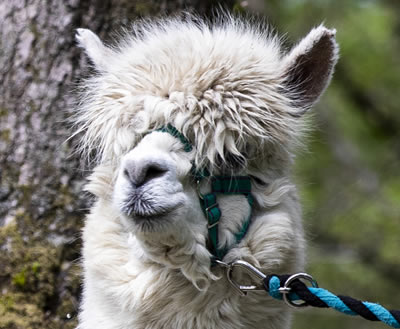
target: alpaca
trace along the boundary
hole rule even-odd
[[[95,74],[85,81],[75,120],[77,133],[82,136],[80,148],[87,155],[95,155],[96,166],[90,176],[86,189],[96,196],[96,201],[86,219],[83,235],[84,290],[79,316],[79,329],[179,329],[290,328],[291,310],[282,302],[274,300],[261,290],[241,296],[228,281],[222,264],[243,259],[266,273],[295,273],[304,268],[305,248],[299,200],[289,174],[295,152],[302,145],[302,137],[309,128],[308,111],[324,91],[331,78],[338,56],[335,32],[321,25],[315,28],[290,51],[284,51],[280,39],[262,25],[225,15],[212,23],[195,17],[171,18],[136,23],[131,31],[125,31],[121,41],[113,46],[105,46],[94,33],[86,29],[78,29],[76,39],[94,65]],[[210,225],[200,199],[209,194],[214,180],[221,175],[225,177],[219,182],[232,184],[242,179],[250,190],[245,193],[217,193],[217,206],[221,218]],[[241,282],[252,282],[248,274],[235,271],[235,278]],[[243,229],[242,236],[237,238],[238,232]]]

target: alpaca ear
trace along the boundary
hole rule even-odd
[[[334,70],[334,67],[338,59],[338,53],[339,49],[335,39],[336,30],[330,30],[321,25],[308,32],[310,33],[284,57],[284,86],[289,92],[295,106],[299,108],[299,112],[295,116],[300,116],[306,112],[318,99],[322,94],[330,81]]]
[[[94,33],[88,29],[77,28],[75,38],[79,46],[84,49],[89,58],[93,63],[98,70],[105,71],[107,68],[107,62],[112,54],[112,50],[104,45],[98,36]]]

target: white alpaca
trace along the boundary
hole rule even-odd
[[[244,194],[218,195],[218,205],[222,214],[218,227],[218,248],[226,250],[222,261],[244,260],[258,267],[265,273],[294,273],[303,269],[305,252],[300,208],[295,187],[290,181],[290,169],[294,151],[308,125],[304,114],[317,100],[330,80],[338,53],[334,31],[321,26],[314,29],[287,54],[282,51],[278,38],[257,27],[229,16],[212,25],[195,18],[182,20],[176,19],[139,23],[114,47],[107,47],[89,30],[79,29],[76,38],[94,64],[97,73],[87,81],[77,116],[77,133],[83,133],[82,148],[86,153],[96,151],[98,164],[86,189],[96,196],[97,200],[86,220],[83,236],[84,289],[78,329],[245,328],[290,328],[290,311],[282,302],[273,300],[264,292],[252,292],[244,297],[239,295],[226,279],[223,266],[211,266],[211,250],[206,218],[200,204],[198,192],[204,195],[210,191],[211,177],[202,178],[198,191],[191,171],[207,169],[210,175],[246,176],[251,182],[252,208]],[[252,211],[248,231],[239,242],[234,238],[247,219]],[[181,135],[177,137],[157,128],[173,125]],[[182,136],[191,142],[192,150],[185,149]],[[244,273],[235,273],[238,280],[249,280]]]

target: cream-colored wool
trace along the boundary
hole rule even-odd
[[[239,296],[225,279],[223,269],[210,266],[210,253],[207,248],[207,222],[200,206],[195,183],[190,173],[193,162],[197,168],[207,167],[212,174],[251,175],[255,203],[248,233],[238,246],[234,236],[248,216],[249,206],[244,196],[217,196],[222,215],[219,227],[219,245],[230,249],[224,261],[245,260],[258,267],[265,273],[293,273],[303,269],[305,251],[300,208],[295,187],[290,181],[289,174],[294,152],[307,128],[307,121],[304,114],[317,100],[329,82],[337,59],[337,46],[334,38],[335,32],[319,25],[287,54],[282,50],[279,39],[263,29],[227,15],[213,25],[195,18],[171,19],[136,24],[115,47],[107,47],[89,30],[79,29],[76,38],[94,64],[97,73],[85,82],[76,122],[76,132],[83,135],[81,149],[86,154],[95,152],[97,164],[86,188],[98,198],[86,220],[83,236],[84,291],[79,318],[79,329],[103,329],[264,328],[277,329],[290,327],[290,311],[282,302],[273,300],[264,292],[249,293],[246,297]],[[185,152],[180,141],[167,133],[153,130],[170,123],[191,141],[194,147],[191,152]],[[206,178],[199,187],[204,194],[211,188]]]

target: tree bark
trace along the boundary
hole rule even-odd
[[[73,328],[76,324],[76,314],[80,289],[80,270],[79,266],[80,238],[79,232],[85,212],[90,203],[90,197],[81,192],[86,173],[82,168],[78,155],[74,153],[74,141],[67,138],[71,134],[68,120],[74,106],[74,88],[81,77],[90,72],[81,70],[88,63],[74,42],[75,29],[79,27],[89,28],[105,39],[114,30],[141,16],[173,13],[183,9],[208,15],[214,4],[220,5],[213,0],[134,0],[87,0],[13,0],[0,3],[0,162],[0,328]],[[235,1],[223,1],[224,6],[232,8]]]

